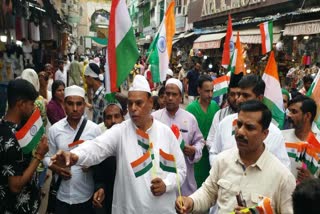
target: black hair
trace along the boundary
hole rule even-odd
[[[313,79],[311,75],[307,75],[303,77],[303,83],[312,83],[313,81]]]
[[[269,126],[272,118],[272,114],[270,110],[267,107],[267,106],[260,101],[256,100],[249,100],[251,101],[247,101],[241,104],[239,108],[239,114],[241,111],[246,112],[262,112],[262,116],[259,122],[262,126],[263,130],[268,129]]]
[[[310,121],[312,125],[312,123],[317,113],[317,105],[314,100],[306,96],[302,95],[298,95],[296,96],[288,102],[288,107],[293,104],[302,102],[301,108],[300,108],[303,113],[304,114],[308,112],[310,112],[312,116]]]
[[[8,104],[10,108],[14,107],[18,101],[22,100],[25,101],[35,101],[36,99],[39,95],[38,93],[32,84],[26,80],[22,79],[15,79],[17,80],[12,80],[8,83],[7,94]]]
[[[240,80],[241,80],[243,76],[243,72],[239,74],[236,74],[232,73],[230,77],[230,81],[229,83],[228,90],[229,92],[229,88],[235,88],[239,87],[238,84]]]
[[[93,72],[99,76],[100,72],[100,67],[95,63],[89,63],[89,65],[88,65]],[[92,78],[95,79],[96,81],[100,81],[100,79],[96,77],[97,78]]]
[[[293,208],[294,214],[306,214],[304,213],[313,214],[318,214],[320,209],[320,205],[319,201],[320,197],[320,178],[315,178],[317,179],[308,179],[303,181],[298,185],[296,187],[292,195]]]
[[[158,96],[160,96],[165,94],[165,86],[163,86],[159,89]]]
[[[254,74],[250,74],[250,75],[243,76],[240,81],[239,80],[238,86],[243,89],[246,88],[251,88],[253,89],[253,93],[257,96],[264,95],[265,87],[265,83],[260,76]]]
[[[110,106],[114,105],[115,106],[120,107],[116,104],[119,104],[121,107],[122,108],[118,108],[120,109],[120,113],[123,118],[124,116],[124,109],[123,111],[122,106],[120,103],[110,103],[108,104],[104,107],[103,116],[104,121],[106,118],[105,110]]]
[[[204,74],[206,75],[200,75],[197,82],[197,85],[200,89],[203,85],[203,83],[207,81],[212,82],[212,78],[208,75]]]
[[[59,87],[59,86],[63,85],[65,88],[65,85],[63,81],[59,80],[55,80],[52,84],[52,91],[51,89],[52,93],[52,97],[53,99],[57,98],[55,97],[55,93]]]

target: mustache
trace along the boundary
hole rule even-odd
[[[239,140],[239,142],[248,144],[248,141],[244,136],[240,135],[236,135],[235,138],[238,143]]]

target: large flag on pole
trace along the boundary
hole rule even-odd
[[[317,126],[319,130],[320,128],[320,71],[319,71],[316,76],[311,86],[306,95],[310,97],[316,102],[317,106],[317,114],[314,120],[314,121]]]
[[[272,50],[273,42],[273,22],[271,21],[266,22],[262,23],[259,25],[261,34],[262,50],[262,54],[265,54],[271,51]]]
[[[228,24],[227,29],[224,46],[223,50],[222,63],[221,63],[224,68],[228,68],[228,67],[230,63],[232,54],[234,50],[234,43],[232,31],[232,21],[231,16],[229,13],[228,20]]]
[[[174,10],[175,4],[173,0],[169,5],[164,17],[157,34],[152,42],[148,51],[149,55],[148,60],[151,66],[151,69],[153,82],[160,82],[164,81],[166,77],[166,73],[169,67],[169,60],[171,55],[172,45],[172,40],[175,33],[175,15]]]
[[[267,105],[270,111],[272,112],[273,122],[276,122],[278,127],[282,129],[284,123],[285,115],[284,111],[282,93],[279,79],[277,65],[275,60],[274,53],[275,52],[271,51],[268,62],[266,66],[265,71],[262,77],[262,78],[265,82],[266,87],[265,90],[263,102]]]
[[[39,109],[37,107],[24,126],[15,134],[23,153],[27,154],[33,151],[37,146],[40,141],[41,138],[45,131],[43,125]]]
[[[240,41],[240,37],[239,32],[237,32],[236,47],[234,50],[234,51],[230,60],[230,65],[229,63],[228,69],[231,73],[238,74],[240,74],[242,71],[244,75],[245,74],[246,74],[244,63],[243,54],[243,49]]]
[[[127,77],[132,69],[135,63],[139,56],[138,48],[137,47],[135,38],[134,33],[125,0],[113,0],[111,7],[109,27],[108,42],[108,46],[106,68],[109,69],[105,71],[110,73],[106,75],[105,82],[105,86],[107,90],[107,93],[114,92],[118,91],[118,88]]]

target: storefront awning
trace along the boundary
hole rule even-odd
[[[179,41],[181,39],[174,39],[176,40],[172,40],[172,45],[173,45]]]
[[[258,28],[256,29],[251,29],[243,30],[239,30],[240,38],[241,43],[250,44],[261,44],[261,36],[260,29]],[[273,43],[277,43],[280,39],[281,36],[280,31],[281,33],[281,28],[276,26],[276,27],[273,28]],[[234,29],[233,34],[236,40],[237,32],[239,31],[235,30]]]
[[[190,33],[189,33],[185,35],[184,34],[184,38],[187,38],[194,35],[196,33],[192,32]]]
[[[202,35],[194,41],[193,48],[194,49],[213,49],[220,48],[221,43],[221,39],[225,37],[226,34],[224,33],[215,33],[217,34],[212,34]]]
[[[287,24],[286,25],[284,31],[284,35],[286,36],[290,36],[307,35],[316,34],[320,33],[320,20],[311,20],[313,21],[302,22]]]

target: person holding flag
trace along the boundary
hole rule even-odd
[[[252,211],[247,208],[256,208],[262,203],[269,202],[265,213],[278,213],[293,214],[291,195],[296,185],[294,177],[288,169],[273,155],[269,151],[264,142],[269,133],[269,128],[272,116],[270,110],[261,102],[257,100],[251,100],[243,103],[240,107],[235,130],[236,147],[225,151],[218,155],[213,163],[209,176],[200,188],[194,193],[188,197],[181,196],[176,199],[176,209],[178,214],[193,213],[203,213],[211,206],[216,204],[218,210],[214,213],[230,213],[233,211],[238,214],[241,213],[257,213]]]
[[[312,129],[312,124],[317,112],[317,106],[314,100],[308,97],[302,95],[298,95],[288,102],[288,108],[289,112],[288,115],[289,121],[293,127],[292,129],[282,130],[283,135],[285,139],[286,143],[299,143],[304,142],[308,143],[309,139],[310,139],[309,135],[314,135],[318,142],[320,138],[320,133],[314,133]],[[291,162],[291,171],[296,178],[298,182],[302,182],[304,180],[313,176],[308,168],[304,166],[304,162],[296,159],[290,158]],[[287,150],[290,150],[289,144],[287,144]],[[315,173],[315,174],[319,174],[319,171]],[[318,146],[320,149],[320,144]]]
[[[169,127],[152,118],[151,114],[153,102],[149,85],[144,76],[137,74],[128,93],[128,108],[131,119],[126,120],[119,124],[115,125],[96,138],[83,143],[79,146],[69,152],[61,150],[51,158],[52,163],[63,167],[75,165],[88,167],[99,163],[106,158],[112,156],[116,156],[116,163],[117,167],[112,208],[112,213],[116,214],[131,213],[167,213],[171,214],[175,213],[174,206],[176,195],[178,180],[182,183],[185,179],[186,175],[186,166],[180,146],[175,136],[172,132]],[[160,148],[165,154],[170,154],[174,156],[177,175],[171,171],[163,170],[160,166]]]
[[[32,84],[23,79],[17,79],[9,82],[7,91],[8,103],[8,110],[6,114],[0,121],[0,198],[0,208],[1,212],[6,213],[37,214],[40,202],[40,192],[35,174],[38,166],[48,151],[47,137],[42,136],[44,129],[39,110],[35,108],[34,102],[38,96],[38,93]]]
[[[187,176],[185,181],[182,185],[181,192],[182,190],[182,195],[188,195],[194,192],[197,188],[197,184],[195,179],[194,168],[194,164],[198,162],[201,158],[204,145],[204,141],[203,136],[199,128],[198,123],[194,115],[183,109],[179,107],[182,100],[182,84],[179,79],[171,78],[166,81],[165,89],[165,93],[166,107],[162,109],[156,111],[152,113],[153,118],[158,120],[170,127],[174,125],[178,126],[184,141],[185,142],[181,149],[185,157],[185,161],[187,166]]]

